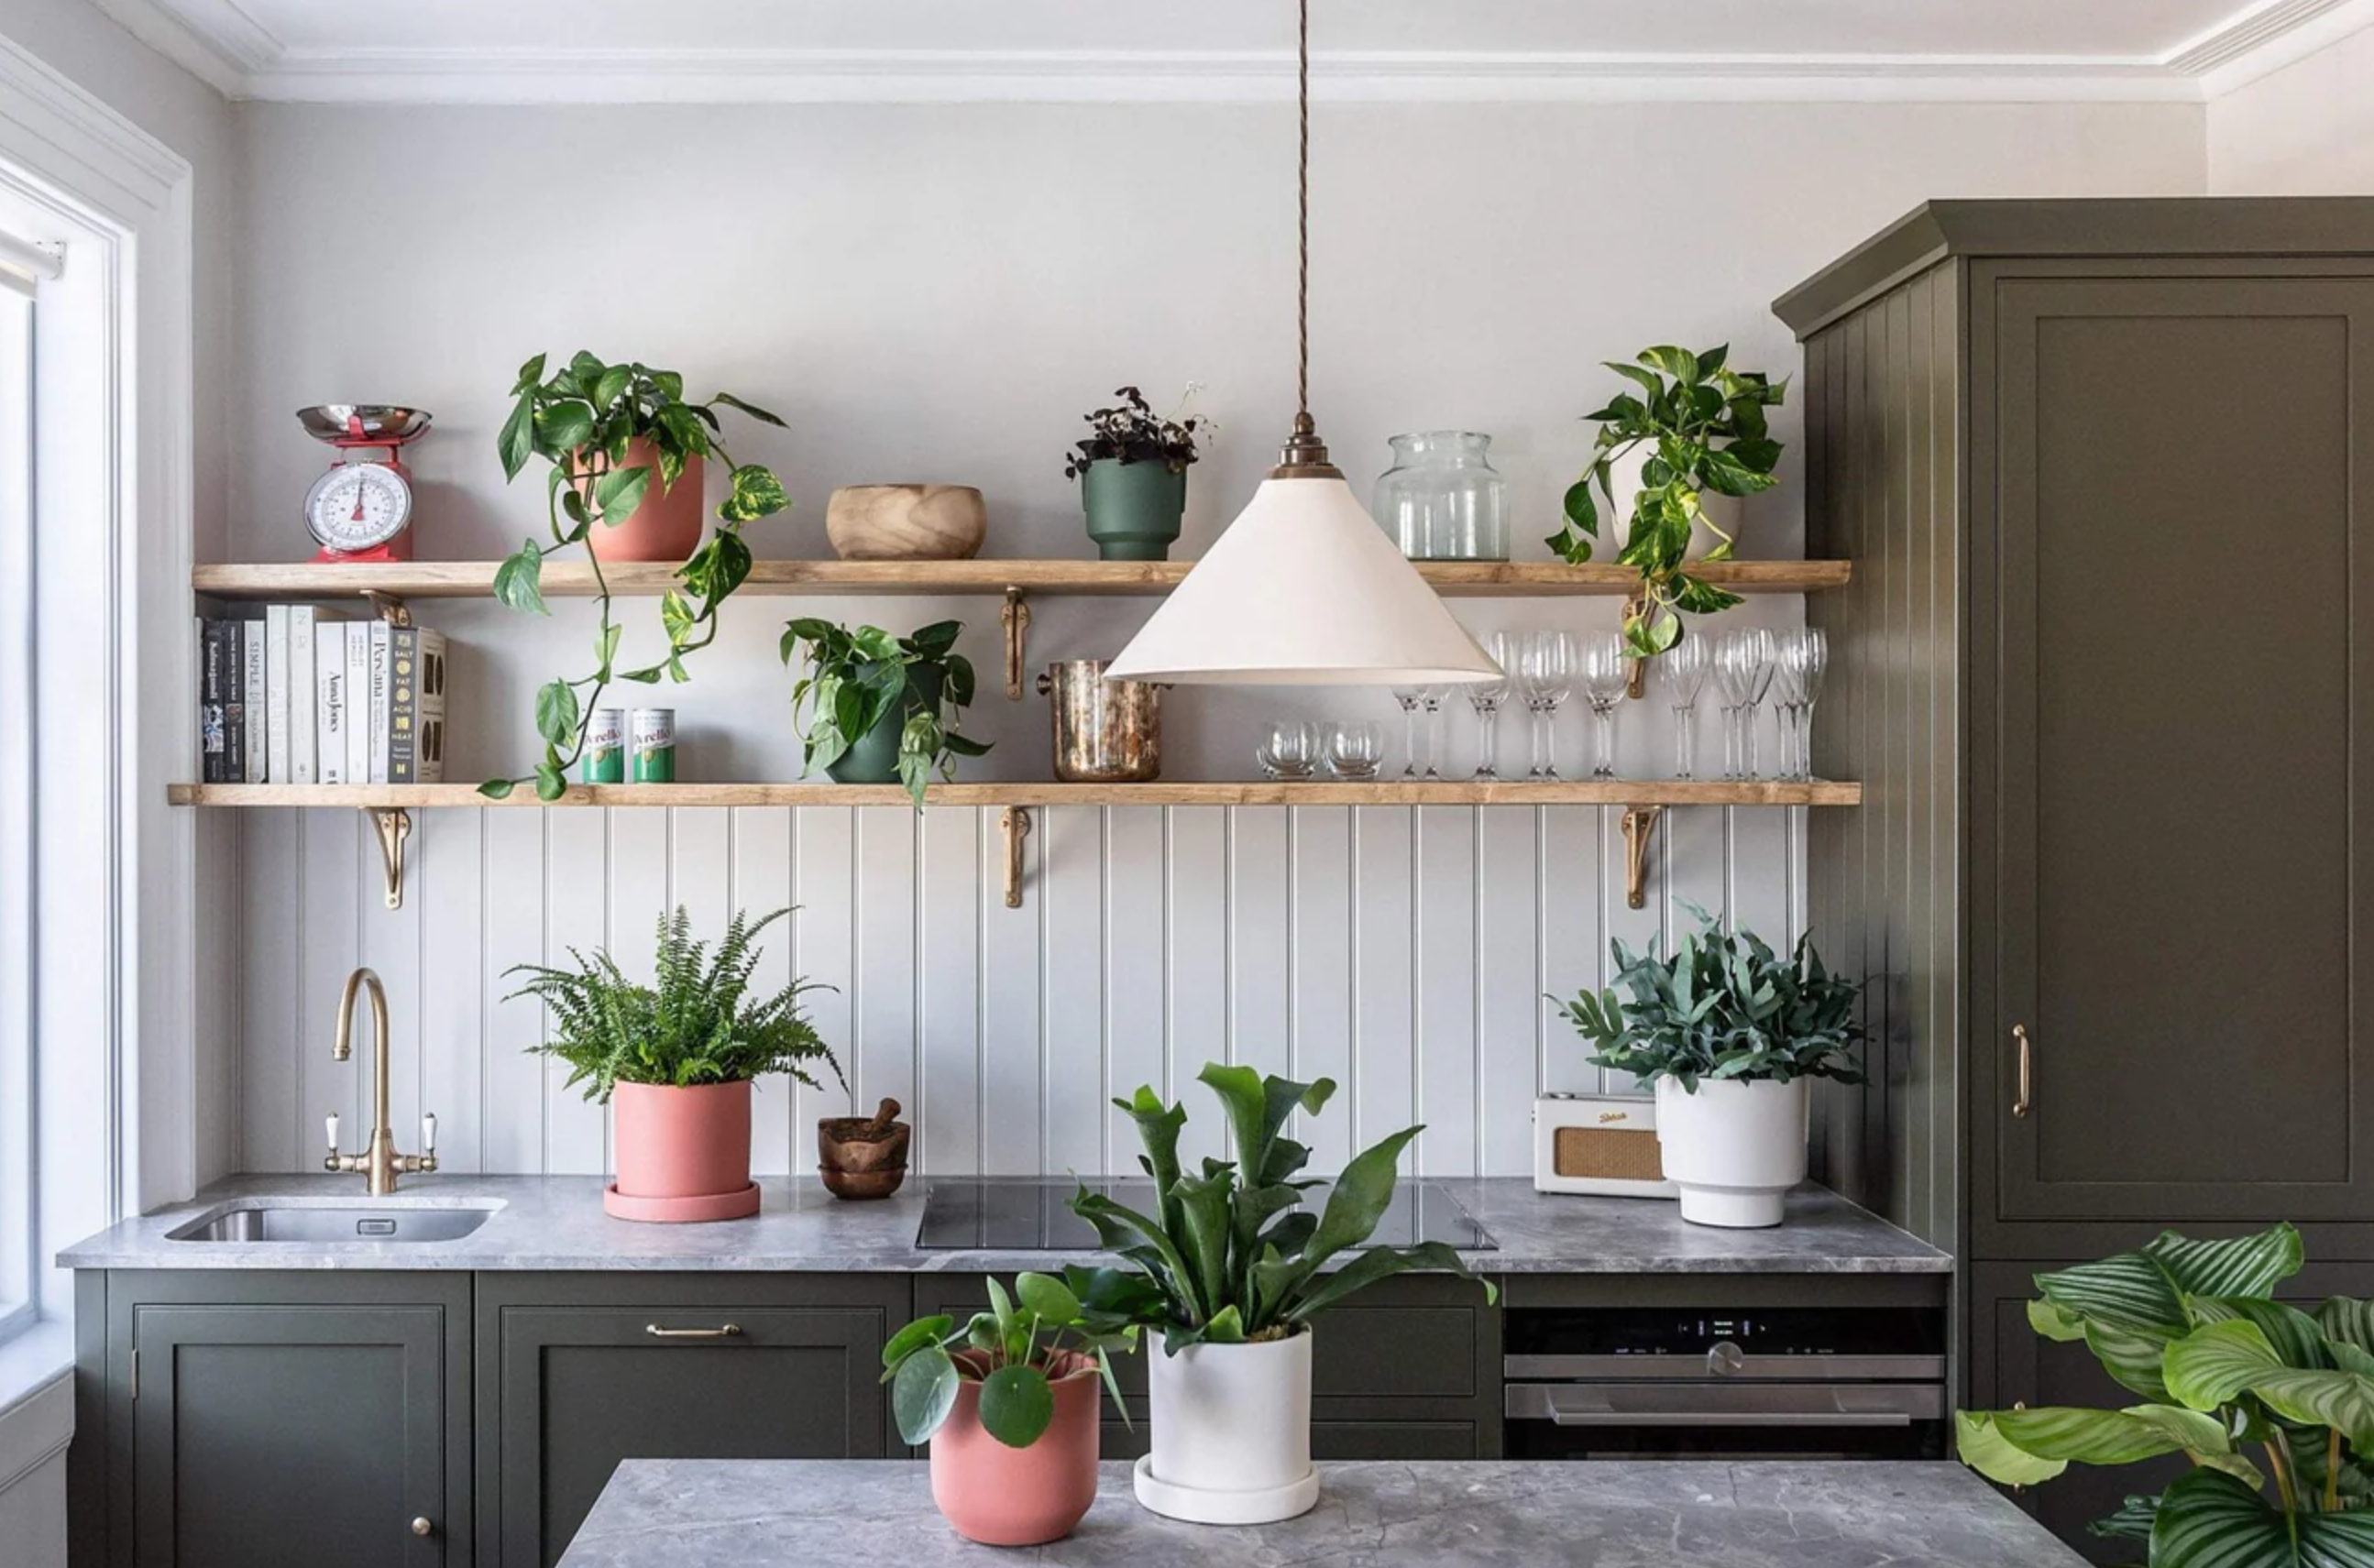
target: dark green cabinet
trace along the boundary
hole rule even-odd
[[[104,1441],[111,1474],[107,1560],[118,1568],[214,1568],[226,1563],[337,1563],[343,1568],[456,1568],[470,1563],[468,1280],[455,1276],[399,1276],[394,1285],[347,1275],[115,1273],[109,1278],[104,1366],[93,1369],[107,1386]]]
[[[733,1458],[883,1457],[890,1430],[878,1359],[887,1336],[906,1321],[910,1291],[905,1278],[818,1275],[480,1275],[478,1497],[485,1561],[510,1568],[545,1568],[558,1559],[619,1461],[630,1457]]]

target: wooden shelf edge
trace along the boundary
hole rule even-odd
[[[1053,595],[1142,596],[1165,594],[1183,578],[1193,562],[1134,563],[1068,560],[928,561],[772,560],[757,562],[739,591],[746,595],[997,595],[1010,589]],[[371,591],[407,600],[490,597],[496,562],[296,563],[198,565],[191,574],[194,592],[227,599],[347,600]],[[1637,574],[1615,564],[1419,562],[1418,571],[1445,597],[1614,596],[1630,591]],[[1693,568],[1704,580],[1744,593],[1805,592],[1845,587],[1851,579],[1851,562],[1822,561],[1726,561]],[[605,568],[613,593],[651,596],[676,585],[673,567],[661,563],[622,563]],[[593,570],[583,561],[549,561],[542,570],[542,590],[547,597],[584,597],[594,591]]]
[[[1482,783],[1196,782],[1109,785],[1017,782],[934,785],[927,791],[928,802],[954,806],[1551,805],[1664,806],[1716,805],[1849,807],[1862,804],[1861,783],[1824,780],[1805,782],[1646,779]],[[167,793],[172,805],[214,808],[341,808],[535,807],[545,804],[524,787],[506,802],[488,801],[472,784],[328,786],[172,784]],[[665,785],[572,785],[557,807],[683,807],[905,805],[909,799],[899,787],[817,783],[679,783]]]

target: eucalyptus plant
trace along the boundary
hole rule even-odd
[[[804,618],[788,622],[779,649],[785,665],[799,658],[804,670],[793,689],[793,706],[804,742],[804,772],[825,770],[895,712],[901,713],[898,758],[899,777],[919,810],[933,772],[953,779],[956,757],[985,755],[993,743],[978,742],[959,732],[960,711],[971,703],[977,685],[970,661],[953,651],[962,623],[938,622],[902,638],[872,626],[851,628],[820,619]]]
[[[744,911],[735,914],[714,953],[691,936],[689,914],[681,907],[658,920],[653,984],[630,980],[607,952],[597,949],[590,958],[570,947],[571,968],[523,963],[504,972],[529,977],[504,1000],[528,996],[541,1001],[552,1015],[551,1034],[531,1050],[558,1059],[570,1068],[564,1088],[584,1084],[584,1098],[606,1104],[618,1082],[682,1087],[747,1080],[786,1071],[809,1088],[822,1087],[807,1069],[819,1061],[846,1085],[836,1058],[802,1009],[801,997],[822,985],[798,978],[770,996],[753,999],[748,990],[760,952],[756,939],[790,909],[778,909],[753,922]]]
[[[1669,345],[1644,349],[1633,363],[1603,362],[1639,389],[1619,393],[1588,417],[1599,424],[1592,463],[1564,496],[1565,527],[1545,541],[1565,561],[1589,562],[1601,524],[1592,486],[1614,506],[1611,472],[1615,460],[1644,443],[1651,446],[1616,560],[1640,571],[1640,591],[1628,605],[1623,628],[1629,652],[1640,658],[1673,648],[1684,634],[1680,614],[1709,614],[1738,604],[1740,598],[1687,573],[1684,560],[1696,529],[1703,526],[1718,540],[1705,559],[1729,559],[1735,543],[1702,509],[1705,492],[1740,497],[1770,489],[1783,447],[1769,435],[1766,409],[1784,403],[1786,382],[1728,368],[1728,345],[1696,353]]]
[[[1182,1104],[1167,1105],[1146,1085],[1114,1104],[1135,1120],[1145,1150],[1139,1164],[1155,1183],[1157,1211],[1149,1216],[1082,1185],[1069,1206],[1095,1228],[1102,1244],[1137,1270],[1154,1288],[1134,1308],[1134,1320],[1163,1332],[1167,1354],[1197,1343],[1271,1342],[1302,1331],[1316,1314],[1370,1283],[1411,1269],[1437,1269],[1476,1279],[1454,1249],[1440,1242],[1372,1246],[1337,1266],[1344,1255],[1366,1245],[1393,1199],[1400,1153],[1424,1128],[1405,1128],[1357,1156],[1331,1184],[1301,1176],[1311,1151],[1283,1132],[1291,1115],[1321,1111],[1336,1087],[1328,1078],[1309,1084],[1259,1074],[1250,1067],[1210,1063],[1197,1076],[1218,1095],[1231,1128],[1237,1160],[1204,1159],[1198,1175],[1182,1170],[1177,1142],[1188,1117]],[[1304,1191],[1329,1186],[1323,1208],[1315,1213],[1300,1206]],[[1487,1300],[1497,1300],[1497,1288],[1482,1280]]]
[[[2254,1235],[2205,1242],[2166,1232],[2139,1251],[2036,1276],[2029,1324],[2047,1340],[2086,1344],[2114,1381],[2144,1401],[2117,1410],[2066,1407],[1957,1413],[1957,1452],[1965,1463],[2003,1484],[2033,1485],[2061,1475],[2071,1463],[2116,1466],[2181,1453],[2194,1466],[2156,1494],[2128,1496],[2120,1511],[2090,1527],[2097,1535],[2146,1543],[2148,1568],[2368,1568],[2374,1563],[2374,1303],[2334,1296],[2310,1314],[2273,1299],[2275,1288],[2303,1268],[2300,1235],[2285,1223]]]
[[[1127,1426],[1130,1419],[1111,1367],[1111,1353],[1135,1350],[1140,1331],[1134,1317],[1145,1310],[1150,1287],[1144,1280],[1107,1268],[1067,1266],[1061,1279],[1042,1273],[1019,1272],[1012,1295],[993,1276],[986,1282],[992,1307],[959,1326],[951,1315],[927,1316],[902,1328],[883,1348],[884,1381],[891,1385],[893,1414],[905,1443],[920,1446],[938,1431],[953,1410],[964,1381],[980,1384],[979,1414],[983,1428],[998,1442],[1019,1449],[1033,1445],[1053,1420],[1053,1381],[1093,1364]]]
[[[1564,1017],[1599,1050],[1589,1059],[1592,1064],[1632,1074],[1647,1084],[1669,1075],[1693,1094],[1700,1079],[1788,1082],[1800,1077],[1828,1077],[1849,1084],[1866,1082],[1848,1059],[1864,1034],[1856,1015],[1861,986],[1827,969],[1808,937],[1801,937],[1787,960],[1753,932],[1727,932],[1701,908],[1686,905],[1697,927],[1670,958],[1662,954],[1662,937],[1652,938],[1646,954],[1635,954],[1619,940],[1611,943],[1617,984],[1595,994],[1586,989],[1562,1006]]]
[[[497,568],[494,596],[515,611],[549,614],[541,591],[541,562],[550,551],[587,542],[594,528],[622,522],[642,502],[655,479],[664,492],[678,483],[691,459],[714,455],[729,469],[729,493],[716,510],[720,524],[675,574],[683,586],[665,591],[659,606],[668,650],[661,662],[623,672],[614,668],[621,634],[600,556],[588,547],[598,618],[592,674],[546,682],[537,692],[534,717],[545,753],[529,777],[488,780],[480,792],[499,800],[532,778],[541,800],[557,800],[566,789],[566,770],[581,755],[599,697],[612,678],[648,684],[688,679],[682,659],[715,640],[718,609],[747,576],[753,562],[741,525],[784,509],[789,503],[781,481],[763,464],[735,462],[721,440],[720,405],[779,427],[782,419],[723,392],[702,403],[686,400],[682,375],[636,363],[610,365],[582,350],[547,378],[542,353],[522,365],[512,390],[513,406],[498,438],[506,481],[515,480],[533,457],[546,459],[548,544],[530,537]],[[654,462],[629,463],[630,443],[647,438]]]

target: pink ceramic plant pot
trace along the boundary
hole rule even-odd
[[[1048,1429],[1028,1448],[1012,1448],[992,1437],[979,1421],[980,1383],[969,1379],[960,1384],[954,1409],[929,1443],[929,1458],[934,1501],[959,1535],[993,1547],[1044,1544],[1068,1535],[1090,1509],[1097,1494],[1099,1449],[1099,1377],[1093,1361],[1067,1353],[1064,1373],[1053,1378],[1054,1413]]]
[[[625,468],[642,464],[652,470],[643,498],[634,511],[623,520],[598,521],[586,536],[590,550],[604,562],[683,562],[699,546],[704,533],[703,458],[689,456],[675,486],[662,488],[656,451],[648,438],[638,438],[629,443]],[[590,502],[591,476],[572,481]],[[607,459],[596,456],[594,473],[607,471]]]
[[[617,1181],[605,1194],[605,1209],[617,1217],[642,1220],[687,1222],[735,1218],[758,1211],[758,1192],[749,1175],[751,1135],[751,1084],[747,1081],[688,1087],[617,1083],[613,1094]]]

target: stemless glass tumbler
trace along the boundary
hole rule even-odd
[[[1724,698],[1725,737],[1725,778],[1734,779],[1758,778],[1757,715],[1773,676],[1774,640],[1769,630],[1752,628],[1728,634],[1716,648],[1715,672]]]
[[[1519,684],[1532,719],[1532,762],[1527,778],[1544,780],[1557,779],[1554,753],[1554,721],[1557,709],[1570,692],[1580,661],[1580,650],[1575,635],[1562,631],[1538,631],[1528,634],[1520,654]]]
[[[1492,632],[1482,639],[1484,649],[1502,673],[1498,679],[1469,684],[1465,692],[1478,720],[1480,760],[1473,776],[1475,780],[1488,781],[1498,779],[1498,719],[1518,664],[1519,639],[1505,632]]]
[[[1273,780],[1287,781],[1311,778],[1317,765],[1319,743],[1317,726],[1303,720],[1279,720],[1268,722],[1256,757],[1265,775]]]
[[[1615,759],[1616,712],[1625,699],[1630,671],[1623,639],[1616,633],[1591,634],[1582,639],[1580,670],[1581,684],[1592,720],[1592,777],[1604,779],[1616,777]]]
[[[1695,778],[1696,705],[1712,666],[1714,640],[1710,636],[1685,634],[1682,640],[1654,661],[1674,716],[1675,752],[1675,778],[1687,780]]]
[[[1322,751],[1326,770],[1335,778],[1347,781],[1372,780],[1378,777],[1382,760],[1382,739],[1380,726],[1369,720],[1330,722],[1323,727]]]

